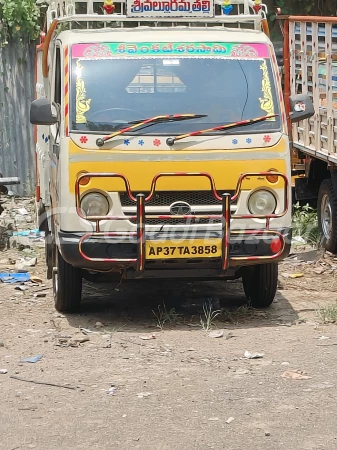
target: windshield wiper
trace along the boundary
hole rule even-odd
[[[96,145],[101,148],[104,144],[104,143],[115,137],[136,129],[147,125],[149,126],[160,123],[169,122],[180,121],[207,117],[207,115],[197,114],[177,114],[173,115],[167,115],[157,116],[137,121],[129,122],[127,127],[119,130],[109,135],[103,137],[96,140]]]
[[[207,129],[197,131],[186,134],[180,135],[173,138],[167,138],[166,142],[168,146],[173,146],[175,142],[188,137],[197,136],[202,134],[216,131],[221,130],[226,130],[237,127],[253,124],[267,120],[275,117],[279,114],[272,114],[270,115],[264,116],[252,119],[245,120],[219,126]]]

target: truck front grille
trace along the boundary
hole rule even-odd
[[[182,219],[168,219],[164,220],[156,219],[146,219],[146,225],[195,225],[208,224],[212,224],[221,223],[221,219],[214,219],[210,222],[209,220],[205,219],[201,219],[197,221],[189,221]],[[131,224],[136,224],[136,220],[130,220]],[[204,213],[202,214],[206,214],[208,213]],[[213,214],[215,213],[211,213],[209,214]],[[126,216],[128,215],[127,213]]]
[[[209,215],[220,214],[221,208],[221,202],[216,199],[211,191],[156,191],[151,200],[145,204],[151,208],[151,214],[169,214],[169,208],[172,203],[181,201],[186,202],[191,206],[192,214]],[[210,221],[206,219],[198,219],[194,221],[182,219],[163,220],[157,219],[146,219],[146,225],[196,225],[213,223],[221,223],[221,219]],[[123,213],[127,216],[136,214],[136,210],[135,203],[130,200],[126,192],[121,192],[119,195]],[[218,206],[219,210],[218,212],[210,211],[208,206]],[[233,197],[234,191],[226,191],[228,193]],[[218,195],[222,195],[225,191],[221,191],[217,191]],[[192,208],[196,206],[199,207],[197,212]],[[142,192],[147,196],[150,192]],[[131,223],[136,224],[136,221],[130,220]],[[200,213],[200,207],[204,207]],[[122,208],[128,208],[127,212]],[[130,211],[130,207],[133,207],[132,212]],[[136,196],[137,192],[132,194]],[[159,209],[157,211],[155,207]]]
[[[221,206],[221,203],[216,199],[211,191],[157,191],[149,202],[146,203],[147,206],[154,206],[169,207],[173,203],[179,201],[183,201],[188,203],[192,206],[200,206],[204,205],[206,207],[212,205],[216,205]],[[127,206],[135,206],[135,203],[130,200],[126,192],[121,192],[119,194],[122,207]],[[218,191],[218,195],[222,195],[225,191]],[[232,191],[226,191],[232,195],[235,193]],[[147,196],[150,192],[143,192]],[[132,194],[136,196],[137,192]]]

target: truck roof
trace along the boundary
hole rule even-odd
[[[200,27],[185,27],[181,26],[171,27],[152,27],[141,26],[132,28],[111,28],[84,30],[74,29],[61,32],[58,37],[64,45],[71,45],[77,43],[125,42],[151,42],[155,43],[162,42],[220,42],[251,43],[262,43],[271,44],[271,42],[265,33],[257,30],[228,28],[219,26],[210,28]]]

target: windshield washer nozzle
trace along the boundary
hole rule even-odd
[[[166,140],[166,144],[169,146],[173,146],[175,142],[175,139],[173,138],[169,138]]]

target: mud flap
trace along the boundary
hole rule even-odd
[[[337,171],[335,170],[330,170],[332,184],[333,186],[334,192],[337,198]]]

